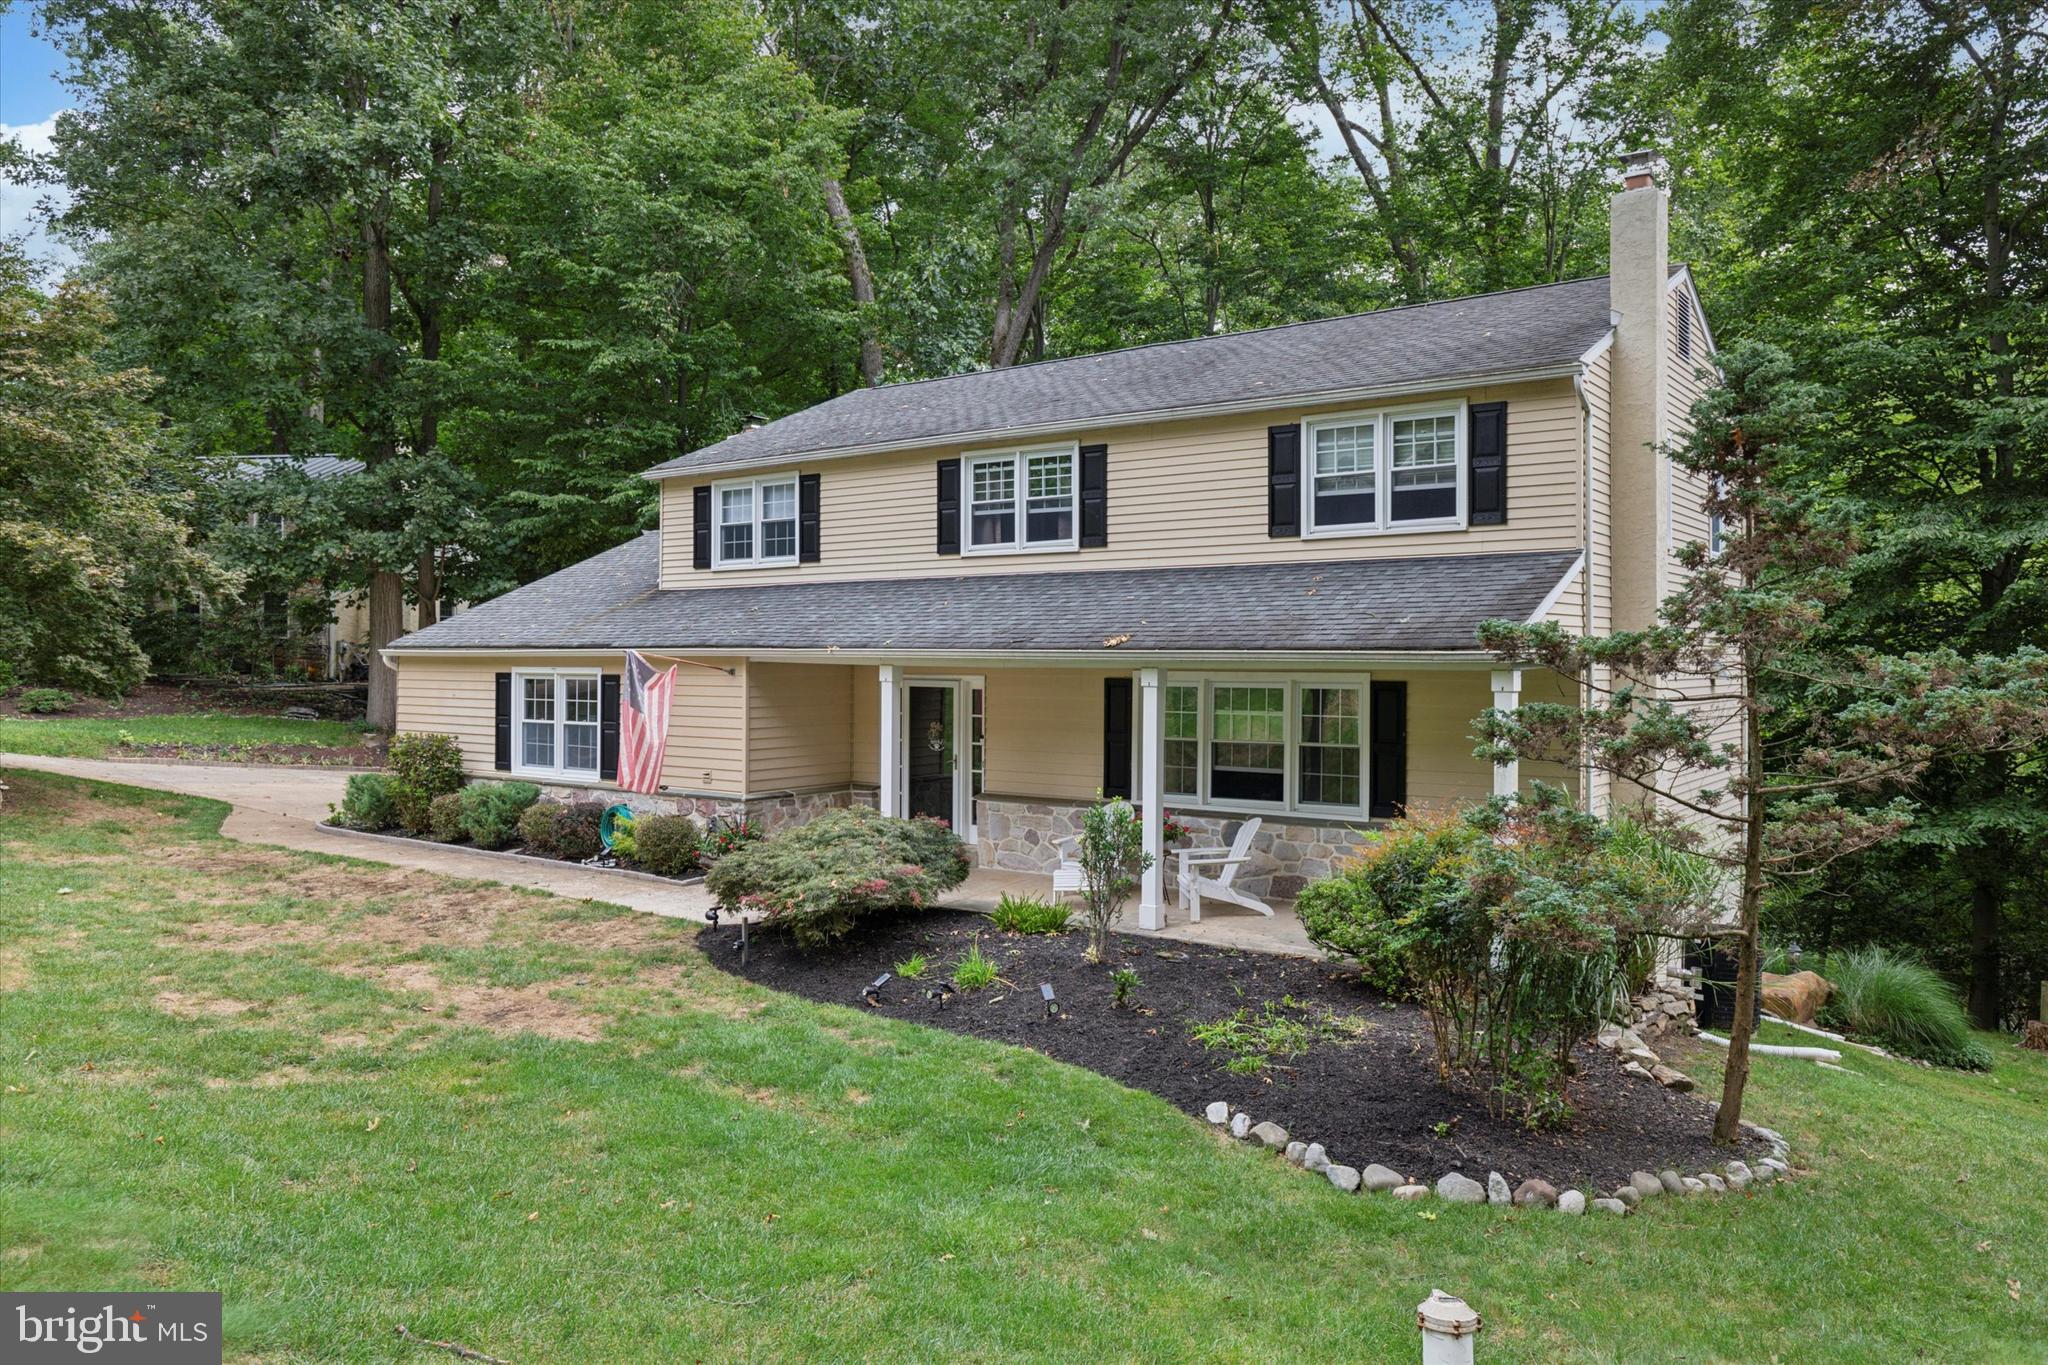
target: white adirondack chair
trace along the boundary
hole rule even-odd
[[[1235,887],[1234,882],[1240,866],[1249,860],[1251,845],[1261,825],[1259,817],[1242,822],[1230,848],[1180,849],[1175,854],[1178,864],[1177,886],[1180,899],[1187,908],[1190,923],[1200,922],[1203,897],[1225,901],[1269,917],[1275,913],[1271,907],[1252,895]]]
[[[1059,841],[1058,847],[1061,854],[1061,860],[1053,874],[1053,888],[1055,895],[1081,892],[1084,880],[1082,867],[1079,858],[1079,842],[1077,837]]]

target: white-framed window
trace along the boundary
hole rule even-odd
[[[713,489],[713,568],[723,568],[792,565],[798,562],[798,480],[795,474],[783,474],[714,483]]]
[[[962,551],[971,555],[1076,549],[1079,509],[1078,446],[1068,445],[974,454],[963,457],[967,511],[967,533]]]
[[[1177,803],[1214,810],[1295,811],[1312,814],[1363,815],[1368,801],[1366,704],[1368,680],[1361,677],[1174,677],[1165,684],[1163,760],[1165,797]]]
[[[523,775],[556,778],[598,780],[600,764],[601,677],[596,670],[537,670],[514,673],[514,699],[513,772]]]
[[[1314,417],[1302,423],[1308,467],[1302,483],[1304,525],[1308,535],[1354,535],[1421,530],[1462,529],[1466,523],[1467,475],[1464,451],[1465,406],[1461,403]]]

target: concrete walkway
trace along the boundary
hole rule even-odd
[[[472,849],[406,839],[369,837],[319,827],[342,794],[348,774],[327,769],[278,766],[174,764],[0,754],[0,771],[29,769],[215,799],[233,806],[221,829],[236,840],[352,857],[448,875],[542,890],[572,898],[599,900],[666,916],[702,920],[713,901],[701,885],[682,885],[556,862],[504,857]]]
[[[330,805],[340,800],[349,774],[331,769],[269,765],[211,765],[0,754],[0,771],[28,769],[215,799],[232,805],[221,830],[230,838],[541,890],[572,898],[598,900],[666,916],[703,921],[714,900],[702,885],[681,885],[629,873],[586,868],[549,860],[510,857],[458,846],[324,828]],[[1211,904],[1202,923],[1190,925],[1176,905],[1156,937],[1288,955],[1316,955],[1290,906],[1281,905],[1271,918]],[[1004,893],[1052,898],[1050,877],[978,868],[942,905],[986,913]],[[1128,909],[1118,931],[1136,934],[1134,909]]]

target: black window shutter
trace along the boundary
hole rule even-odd
[[[1370,818],[1391,819],[1403,815],[1407,801],[1406,683],[1397,681],[1371,683],[1370,714]]]
[[[599,777],[603,780],[615,780],[618,773],[620,728],[621,674],[607,673],[601,676],[600,702]]]
[[[1098,444],[1080,447],[1080,524],[1079,545],[1083,548],[1104,547],[1107,543],[1106,500],[1107,482],[1107,445]]]
[[[712,530],[711,519],[711,500],[712,488],[708,485],[698,485],[693,490],[693,567],[697,569],[711,569]]]
[[[821,556],[820,533],[821,490],[820,474],[812,473],[799,476],[799,561],[803,563],[819,562]]]
[[[1294,424],[1270,427],[1268,433],[1269,537],[1297,537],[1300,533],[1300,426]]]
[[[494,770],[509,771],[511,766],[512,708],[512,673],[499,671],[495,676]]]
[[[1468,459],[1470,480],[1468,509],[1470,525],[1501,525],[1506,523],[1506,402],[1472,404],[1468,411]]]
[[[1102,790],[1105,797],[1132,800],[1133,736],[1133,679],[1113,676],[1104,679],[1104,749]]]
[[[959,554],[961,550],[960,531],[960,459],[939,460],[937,467],[937,553],[944,555]]]

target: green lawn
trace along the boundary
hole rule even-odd
[[[1486,1318],[1481,1361],[2041,1360],[2048,1326],[2048,1061],[2002,1045],[1991,1076],[1936,1072],[1852,1053],[1849,1075],[1761,1059],[1751,1113],[1790,1136],[1803,1179],[1744,1199],[1665,1201],[1623,1221],[1348,1197],[1146,1096],[1032,1054],[737,985],[701,960],[689,927],[604,906],[218,840],[218,804],[14,773],[0,847],[0,1288],[152,1287],[223,1290],[231,1360],[449,1360],[396,1339],[396,1324],[520,1361],[714,1358],[1412,1360],[1415,1304],[1436,1286],[1464,1294]]]
[[[123,752],[124,742],[140,746],[159,744],[244,747],[267,744],[312,745],[341,749],[361,743],[364,736],[360,726],[344,722],[211,714],[179,714],[76,718],[57,716],[30,718],[0,717],[0,753],[96,758]]]

